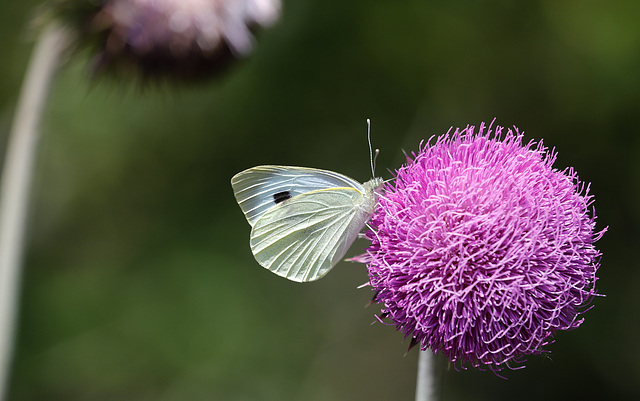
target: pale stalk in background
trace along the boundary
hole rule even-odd
[[[430,349],[425,351],[419,351],[418,370],[417,375],[416,392],[415,401],[432,401],[436,399],[435,382],[434,356]]]
[[[12,359],[15,329],[17,321],[18,302],[21,284],[21,271],[30,189],[39,135],[39,124],[48,95],[50,87],[62,54],[68,43],[68,33],[60,26],[52,24],[44,29],[34,48],[29,65],[27,69],[8,142],[0,190],[0,400],[6,400]]]

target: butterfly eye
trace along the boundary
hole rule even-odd
[[[279,192],[273,195],[274,201],[277,204],[282,202],[292,197],[290,192],[288,191],[281,191],[283,192]]]

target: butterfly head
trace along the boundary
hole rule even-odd
[[[379,177],[374,177],[374,178],[362,184],[365,190],[365,195],[377,201],[381,189],[385,181]]]

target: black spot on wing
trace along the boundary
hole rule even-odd
[[[277,204],[282,202],[292,197],[290,192],[288,191],[283,191],[273,195],[274,201]]]

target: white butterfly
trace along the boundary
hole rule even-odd
[[[363,184],[341,174],[329,171],[310,168],[266,165],[254,167],[236,174],[231,181],[235,197],[251,226],[250,246],[253,254],[260,265],[281,276],[297,282],[313,281],[322,277],[342,259],[374,211],[378,196],[377,190],[384,181],[380,178],[375,178]]]

